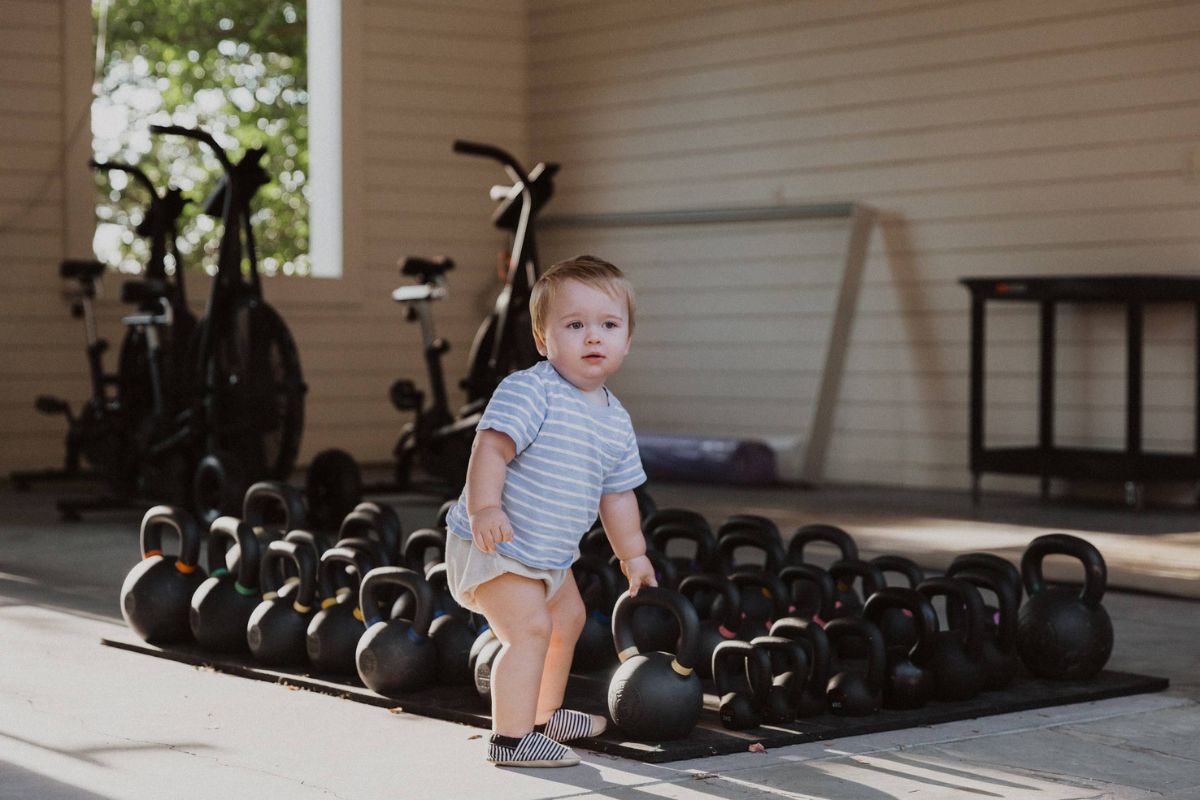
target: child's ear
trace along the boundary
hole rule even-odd
[[[534,333],[535,345],[537,350],[542,357],[547,357],[547,353],[544,338],[536,332]]]

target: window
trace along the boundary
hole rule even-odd
[[[149,127],[153,122],[205,127],[236,158],[248,147],[267,146],[266,166],[273,180],[256,195],[253,223],[263,275],[310,275],[307,20],[304,0],[213,0],[203,3],[180,0],[97,0],[93,5],[97,49],[98,79],[92,110],[93,152],[97,161],[126,163],[143,169],[160,191],[168,185],[179,187],[190,201],[180,221],[179,247],[185,268],[215,270],[219,220],[200,213],[205,197],[221,174],[220,164],[199,144],[170,137],[151,137]],[[123,271],[138,272],[148,256],[148,244],[133,233],[146,204],[145,190],[118,172],[98,173],[97,227],[94,244],[97,256]]]

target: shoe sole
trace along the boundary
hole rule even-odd
[[[574,759],[520,760],[504,760],[491,762],[496,766],[501,767],[536,768],[554,768],[575,766],[581,764],[580,759]]]

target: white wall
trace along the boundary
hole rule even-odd
[[[725,3],[696,0],[660,3],[532,0],[531,135],[538,156],[564,162],[556,211],[571,213],[847,201],[867,203],[883,213],[871,245],[825,472],[831,480],[936,487],[967,486],[968,294],[956,281],[969,275],[1135,273],[1194,273],[1200,262],[1200,185],[1194,172],[1200,124],[1200,4],[1124,1],[920,3],[913,0]],[[642,293],[638,340],[619,387],[643,428],[737,434],[801,432],[809,417],[845,226],[808,223],[794,226],[562,232],[548,255],[589,249],[627,266]],[[1124,441],[1124,320],[1118,309],[1060,311],[1058,442],[1121,447]],[[1186,451],[1193,440],[1193,313],[1174,306],[1152,309],[1147,318],[1145,447]],[[988,443],[1036,443],[1036,315],[1016,308],[993,311],[989,330]],[[1035,480],[992,477],[984,485],[1034,489]]]

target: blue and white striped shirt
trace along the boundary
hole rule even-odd
[[[607,388],[608,407],[594,406],[547,361],[540,361],[533,367],[508,375],[495,390],[477,427],[505,432],[515,443],[516,456],[509,462],[500,505],[512,524],[514,541],[499,543],[497,551],[530,566],[551,569],[568,568],[578,556],[578,543],[596,520],[601,494],[629,491],[646,481],[629,415]],[[464,491],[447,516],[447,530],[463,539],[472,539]]]

